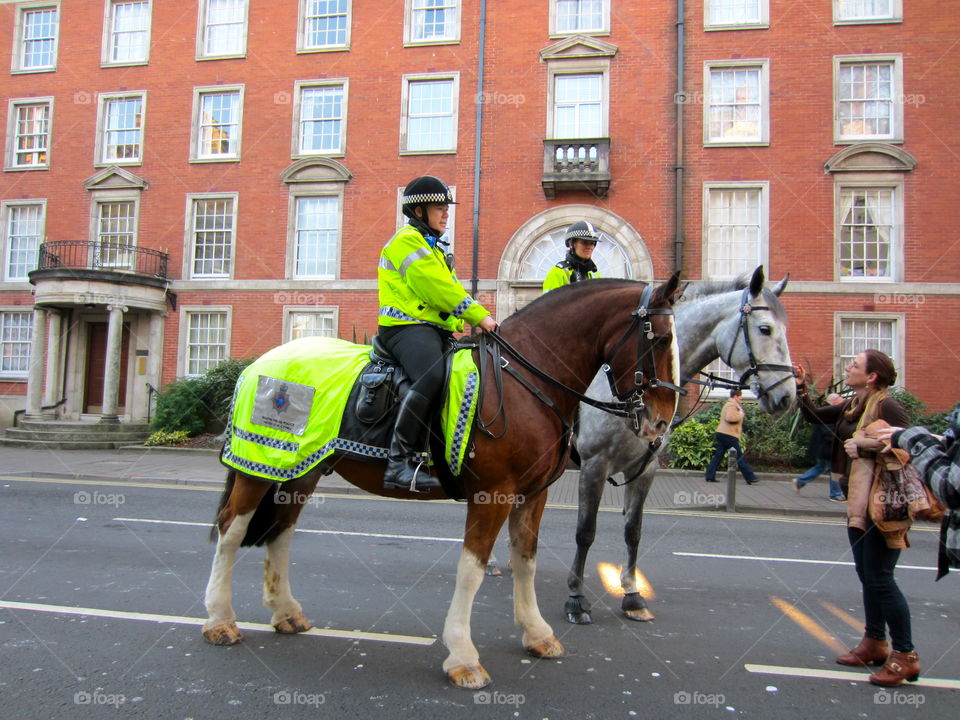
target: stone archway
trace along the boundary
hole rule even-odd
[[[626,277],[647,281],[653,280],[653,263],[642,236],[623,218],[600,207],[581,204],[573,204],[553,207],[532,217],[520,226],[504,248],[498,272],[497,291],[497,319],[505,318],[540,295],[542,279],[548,267],[563,258],[562,233],[569,224],[578,220],[590,220],[610,244],[609,248],[599,248],[594,257],[600,271],[605,277]],[[551,249],[554,257],[550,263]]]

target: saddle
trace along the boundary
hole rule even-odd
[[[348,443],[335,451],[334,455],[367,462],[383,462],[386,458],[386,449],[390,446],[397,413],[401,401],[409,391],[412,383],[401,365],[384,346],[377,335],[371,341],[370,361],[359,374],[349,395],[341,421],[339,437]],[[446,472],[437,472],[442,464],[443,453],[435,454],[434,467],[448,496],[455,499],[464,499],[462,485]],[[430,445],[434,444],[435,438],[443,438],[440,429],[440,402],[435,402],[436,410],[431,420]],[[453,352],[457,346],[452,343],[444,349],[445,378],[442,387],[446,388],[450,377]],[[423,460],[430,460],[430,448],[423,448]],[[371,452],[371,448],[381,449],[381,452]]]

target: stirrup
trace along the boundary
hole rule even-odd
[[[430,475],[429,472],[424,473],[424,477],[427,478],[426,487],[423,489],[417,489],[417,479],[420,474],[420,469],[426,464],[424,460],[419,460],[413,474],[409,488],[408,487],[409,492],[416,493],[428,492],[433,489],[440,487],[440,484],[438,479]]]

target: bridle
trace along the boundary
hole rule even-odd
[[[758,397],[768,396],[773,389],[786,382],[793,380],[794,376],[794,368],[789,365],[766,363],[759,363],[755,357],[749,331],[748,319],[753,311],[760,310],[772,310],[767,305],[751,305],[749,301],[751,297],[749,288],[745,288],[741,297],[739,309],[739,323],[725,360],[726,364],[732,367],[731,359],[738,337],[742,332],[747,353],[749,366],[739,378],[738,386],[743,389],[751,389],[748,380],[753,374],[757,376]],[[765,387],[760,383],[759,375],[760,371],[786,372],[787,374],[772,385]]]

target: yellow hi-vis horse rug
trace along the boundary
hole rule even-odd
[[[292,341],[267,352],[244,370],[236,385],[227,442],[221,455],[221,462],[249,475],[280,481],[298,478],[335,452],[372,459],[387,458],[388,448],[369,445],[341,435],[341,423],[350,395],[360,374],[370,362],[371,346],[354,344],[337,338],[311,337]],[[441,425],[444,437],[444,459],[453,475],[459,475],[465,455],[476,410],[479,374],[469,348],[454,353],[449,381],[441,408]]]

